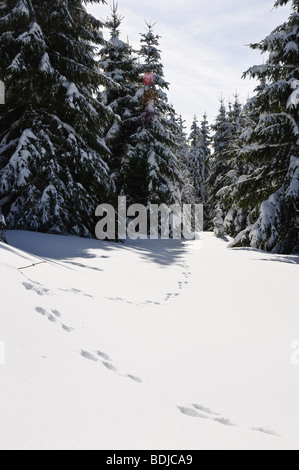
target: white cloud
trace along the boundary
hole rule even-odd
[[[202,115],[206,110],[211,120],[215,118],[219,105],[219,99],[221,92],[226,99],[230,99],[237,89],[243,101],[251,94],[255,86],[255,82],[241,79],[243,72],[256,63],[262,63],[263,59],[246,45],[261,40],[275,28],[288,18],[290,9],[286,6],[273,11],[274,0],[162,0],[119,0],[119,11],[125,18],[123,24],[123,38],[128,37],[133,44],[138,46],[140,35],[145,29],[145,20],[157,21],[156,32],[162,36],[161,47],[166,78],[171,84],[169,96],[177,111],[182,114],[189,124],[194,114]],[[110,14],[110,6],[92,4],[89,9],[95,16],[103,18]]]

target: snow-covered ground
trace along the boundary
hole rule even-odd
[[[299,257],[274,255],[247,249],[228,250],[226,242],[206,233],[204,242],[154,241],[129,242],[123,245],[104,243],[99,241],[22,232],[8,232],[10,247],[0,243],[1,301],[0,339],[5,345],[6,358],[5,365],[0,365],[0,449],[9,449],[299,449],[299,368],[291,364],[291,344],[299,338]],[[41,257],[48,262],[26,269],[18,269],[40,262]]]

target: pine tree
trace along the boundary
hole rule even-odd
[[[175,112],[168,102],[167,91],[169,86],[164,77],[164,70],[159,49],[159,37],[153,33],[153,25],[149,24],[147,33],[141,35],[141,47],[140,51],[141,67],[140,83],[144,74],[152,74],[154,79],[153,86],[145,86],[140,99],[144,108],[143,112],[139,117],[139,126],[136,133],[132,137],[128,146],[128,161],[126,167],[126,192],[131,201],[146,205],[150,202],[154,204],[163,204],[170,205],[176,203],[180,204],[182,198],[180,189],[183,184],[183,178],[179,168],[179,162],[176,154],[175,135],[175,126],[171,118]]]
[[[195,116],[191,127],[191,133],[189,138],[190,144],[190,155],[191,153],[190,163],[191,173],[193,177],[197,200],[206,206],[207,198],[207,183],[210,176],[209,169],[209,165],[211,153],[210,146],[211,142],[210,135],[210,130],[206,113],[205,113],[200,126],[199,127],[197,116]]]
[[[222,236],[224,233],[224,224],[225,210],[219,192],[222,188],[223,182],[223,178],[228,172],[230,167],[229,164],[228,149],[231,141],[232,133],[231,125],[227,111],[223,99],[221,99],[219,113],[216,119],[216,123],[212,127],[214,134],[212,138],[212,143],[214,151],[210,161],[211,174],[208,183],[208,189],[209,193],[208,202],[208,211],[210,218],[208,222],[209,229],[212,228],[217,236]]]
[[[137,58],[131,45],[127,42],[123,42],[120,38],[120,29],[123,19],[118,13],[118,4],[113,2],[111,18],[107,18],[106,26],[110,31],[111,39],[101,50],[101,54],[100,65],[104,72],[113,82],[115,86],[109,86],[101,94],[102,101],[112,109],[115,115],[115,119],[111,127],[108,131],[105,140],[111,152],[110,163],[116,194],[126,194],[126,169],[128,160],[130,140],[137,131],[139,123],[138,116],[140,116],[143,110],[139,92],[142,86],[140,82],[140,69]]]
[[[299,123],[298,113],[299,105],[298,95],[299,91],[299,26],[299,1],[292,0],[292,7],[293,11],[288,21],[274,30],[272,34],[258,44],[254,44],[250,47],[259,50],[263,53],[269,53],[269,57],[265,65],[252,67],[246,74],[261,81],[256,95],[249,104],[249,109],[258,115],[258,121],[253,131],[248,144],[243,148],[243,157],[253,170],[240,186],[238,194],[238,203],[245,208],[254,207],[252,214],[253,223],[237,236],[234,245],[243,245],[280,253],[291,253],[299,250],[299,149],[298,145]],[[291,0],[280,0],[275,3],[275,7],[289,3]]]
[[[102,138],[107,124],[114,116],[95,96],[100,85],[107,82],[107,78],[101,73],[95,57],[95,48],[103,43],[101,30],[102,24],[86,11],[81,0],[69,0],[9,0],[1,4],[0,15],[0,79],[6,84],[6,104],[0,108],[0,205],[10,228],[57,233],[71,233],[88,237],[94,233],[94,211],[100,200],[106,200],[110,191],[109,170],[105,160],[109,152]]]

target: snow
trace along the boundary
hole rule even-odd
[[[30,12],[27,6],[27,5],[24,4],[23,0],[21,0],[13,10],[14,13],[16,13],[20,15],[24,15],[28,17],[30,16]]]
[[[43,192],[42,196],[41,197],[41,202],[42,204],[46,204],[49,203],[49,202],[51,195],[57,196],[57,191],[54,185],[53,184],[49,184]]]
[[[0,341],[5,345],[6,364],[0,366],[1,383],[0,396],[0,449],[273,449],[298,449],[299,383],[298,367],[291,364],[292,344],[298,340],[298,257],[273,255],[248,249],[227,250],[227,242],[206,233],[203,242],[160,241],[143,241],[115,244],[83,239],[16,231],[8,233],[9,246],[0,243],[1,291]]]
[[[68,83],[66,87],[67,87],[67,92],[66,94],[69,102],[71,106],[75,108],[74,102],[74,98],[75,99],[82,96],[79,91],[77,87],[74,83]]]
[[[12,70],[10,71],[19,70],[26,70],[26,66],[25,66],[23,57],[21,53],[18,53],[15,57],[11,64],[8,68]]]
[[[299,193],[299,158],[294,156],[292,156],[290,165],[289,172],[292,172],[292,175],[291,182],[286,192],[286,197],[292,197],[295,199]]]
[[[51,65],[50,59],[48,53],[44,53],[44,54],[42,57],[39,68],[40,71],[43,72],[51,74],[55,73],[54,72],[54,70],[52,66]]]
[[[299,81],[294,79],[294,80],[291,81],[291,88],[294,90],[290,96],[287,103],[287,108],[297,107],[299,103]]]
[[[240,176],[237,182],[237,184],[241,184],[247,181],[249,177],[248,175],[244,175]]]
[[[298,54],[299,50],[298,52],[298,46],[296,42],[294,41],[290,41],[286,44],[285,48],[285,52],[286,54],[292,52],[296,54]]]
[[[1,80],[0,83],[0,105],[6,104],[5,103],[5,87],[3,82]]]
[[[115,47],[118,48],[123,48],[125,47],[125,43],[116,37],[112,37],[109,42]]]
[[[254,66],[249,69],[251,74],[254,76],[262,74],[264,74],[268,71],[269,67],[269,65],[268,64],[264,64],[262,65],[258,65]]]
[[[260,209],[260,215],[258,220],[253,226],[250,234],[251,244],[252,248],[258,248],[266,233],[268,246],[275,246],[276,241],[279,235],[277,231],[277,224],[276,222],[278,209],[280,205],[280,201],[282,196],[282,187],[279,190],[270,196],[268,200],[262,202]]]
[[[30,26],[30,30],[25,32],[18,37],[18,41],[23,43],[24,44],[28,44],[32,42],[33,40],[44,44],[43,39],[43,33],[41,28],[38,23],[34,22],[32,22]]]
[[[5,172],[10,168],[14,169],[14,178],[16,179],[18,186],[22,186],[26,184],[27,179],[30,174],[30,172],[27,166],[27,162],[31,155],[29,151],[24,148],[29,147],[31,139],[36,142],[37,138],[30,129],[25,129],[22,134],[18,141],[17,149],[16,150],[10,159],[8,164],[1,170],[4,175],[2,181],[3,187],[6,187],[7,183],[5,176]]]

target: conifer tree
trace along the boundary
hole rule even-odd
[[[154,81],[151,87],[145,85],[143,92],[139,97],[144,107],[144,111],[139,117],[139,126],[136,133],[132,136],[128,150],[128,160],[126,168],[126,192],[132,201],[144,204],[152,203],[169,205],[182,202],[181,188],[183,184],[183,178],[179,168],[178,158],[176,154],[175,135],[175,128],[172,118],[174,111],[168,102],[167,91],[169,86],[164,77],[164,70],[159,49],[159,37],[153,33],[153,25],[149,23],[147,32],[141,35],[141,46],[140,53],[141,65],[140,84],[144,74],[152,74]]]
[[[221,221],[221,234],[225,233],[233,237],[242,230],[246,225],[246,211],[237,207],[235,200],[236,191],[240,177],[243,173],[243,163],[240,154],[240,146],[244,143],[247,130],[247,121],[246,123],[247,114],[243,112],[243,108],[240,102],[237,94],[234,94],[234,103],[229,103],[228,119],[230,128],[230,137],[225,152],[226,168],[219,180],[219,190],[217,194],[218,207],[221,207],[221,217],[223,224]]]
[[[290,3],[293,11],[288,21],[277,28],[260,43],[251,45],[252,49],[257,49],[264,53],[269,53],[269,57],[265,65],[252,67],[246,74],[261,81],[256,95],[249,104],[249,109],[258,116],[258,122],[253,130],[248,144],[243,148],[243,157],[253,170],[240,186],[238,193],[238,204],[245,208],[253,207],[252,218],[252,224],[237,236],[234,245],[243,245],[280,253],[291,253],[299,250],[299,149],[298,145],[299,123],[298,115],[299,103],[299,0],[277,0],[274,7]]]
[[[248,165],[242,157],[243,148],[248,144],[255,123],[251,115],[248,111],[246,107],[241,111],[241,107],[237,106],[238,111],[236,115],[238,120],[231,120],[232,128],[232,136],[230,144],[228,148],[228,161],[229,171],[224,176],[222,180],[222,188],[219,192],[219,196],[222,200],[225,215],[224,222],[224,227],[225,233],[232,237],[234,237],[247,227],[249,220],[250,208],[245,209],[239,205],[237,196],[240,185],[247,179],[247,175],[252,171],[253,167]],[[237,126],[234,125],[237,121]]]
[[[6,232],[6,224],[4,216],[0,213],[0,242],[7,243]]]
[[[182,115],[178,115],[174,120],[176,127],[174,125],[174,131],[176,146],[176,154],[181,177],[181,182],[182,184],[180,189],[181,193],[181,202],[187,204],[192,204],[197,202],[197,199],[190,165],[191,159],[191,155],[188,141],[188,137],[186,131],[185,121],[183,119]]]
[[[89,14],[80,0],[8,0],[0,5],[0,79],[6,84],[6,104],[0,108],[0,204],[9,228],[58,233],[71,233],[84,236],[94,235],[94,214],[97,204],[102,200],[106,200],[111,189],[108,167],[106,161],[109,152],[102,138],[105,132],[107,122],[113,118],[113,114],[95,97],[100,85],[106,83],[107,79],[101,72],[95,57],[95,49],[104,42],[101,31],[102,24]],[[96,0],[98,4],[104,1]]]
[[[101,52],[100,66],[108,77],[113,81],[114,86],[108,86],[105,91],[101,93],[101,100],[112,109],[115,115],[115,119],[108,131],[105,140],[111,152],[110,163],[116,194],[126,194],[126,169],[128,162],[130,151],[130,140],[137,131],[139,123],[139,117],[143,110],[139,92],[142,86],[140,79],[140,69],[136,55],[131,45],[127,42],[120,40],[120,29],[123,19],[118,13],[118,4],[113,2],[111,17],[107,19],[106,26],[110,31],[110,40],[102,47]]]
[[[228,115],[231,127],[231,140],[234,140],[240,133],[242,129],[241,128],[241,123],[243,107],[239,99],[239,95],[237,93],[234,95],[234,99],[233,103],[230,103],[229,107],[230,107]]]
[[[211,153],[210,146],[211,142],[210,135],[210,130],[206,114],[205,112],[200,127],[198,121],[197,116],[195,116],[191,127],[191,133],[189,138],[190,144],[190,152],[191,156],[190,161],[191,172],[193,177],[197,200],[206,206],[207,200],[207,185],[210,174],[209,171],[209,166]]]
[[[208,189],[209,193],[208,202],[208,214],[209,212],[208,228],[213,230],[217,236],[222,236],[224,233],[224,223],[225,211],[219,192],[222,188],[223,178],[229,171],[229,164],[228,149],[231,141],[232,131],[230,120],[223,99],[221,99],[219,112],[215,123],[212,127],[214,134],[212,138],[212,143],[214,152],[210,160],[210,164],[211,172],[208,183]]]

